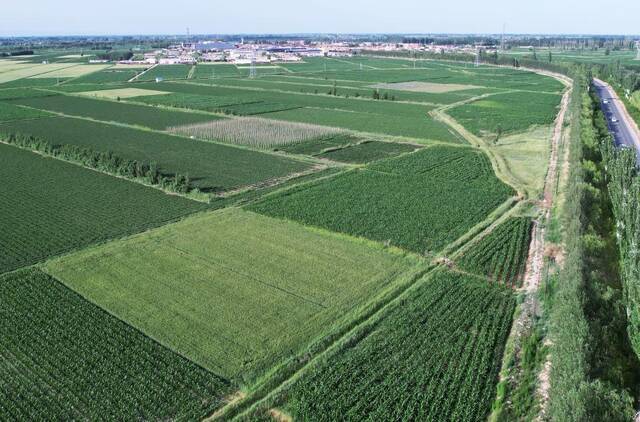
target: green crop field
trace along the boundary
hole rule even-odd
[[[75,145],[89,148],[101,152],[112,151],[117,157],[149,163],[156,162],[161,173],[166,174],[180,173],[189,175],[194,186],[204,191],[218,192],[249,185],[308,169],[309,164],[259,152],[185,138],[90,121],[81,119],[56,117],[0,125],[0,134],[19,133],[36,136],[57,145]]]
[[[247,115],[258,114],[263,117],[296,122],[317,124],[353,130],[399,136],[455,142],[460,142],[457,136],[452,133],[446,125],[434,120],[426,113],[434,107],[426,104],[414,104],[384,100],[359,99],[325,95],[301,94],[273,91],[211,86],[185,83],[160,83],[158,84],[135,84],[140,87],[174,92],[182,94],[175,102],[189,108],[196,108],[211,111],[221,111],[226,113]],[[190,100],[184,100],[183,94],[198,95],[197,104],[189,106]],[[139,101],[163,102],[172,100],[158,96],[153,98],[135,99]]]
[[[145,70],[141,68],[136,69],[118,68],[109,68],[100,71],[76,78],[68,82],[73,84],[78,83],[117,83],[126,82]]]
[[[141,231],[205,208],[202,204],[178,197],[166,195],[159,191],[50,158],[46,158],[12,146],[0,144],[0,173],[5,186],[0,192],[0,229],[3,252],[0,256],[0,273],[34,263],[48,257],[104,240]]]
[[[326,151],[345,147],[362,142],[362,139],[356,136],[346,133],[348,134],[340,134],[323,138],[305,141],[287,145],[279,146],[275,149],[278,151],[282,151],[294,154],[310,155],[312,156],[321,154]]]
[[[311,123],[343,128],[345,129],[398,136],[454,142],[461,142],[447,126],[437,121],[431,119],[426,115],[418,117],[398,115],[388,120],[384,119],[384,115],[380,114],[348,111],[344,110],[308,108],[297,109],[263,114],[262,117],[304,123]]]
[[[191,65],[185,65],[177,64],[175,65],[158,65],[148,71],[136,79],[136,81],[153,81],[157,78],[162,78],[163,80],[186,79],[192,67]]]
[[[486,156],[469,148],[435,146],[395,159],[388,159],[309,186],[266,197],[263,201],[249,206],[251,210],[273,216],[289,219],[316,226],[392,244],[420,254],[437,251],[463,234],[511,196],[513,191],[497,179]]]
[[[116,101],[107,101],[75,96],[58,95],[53,96],[15,100],[12,103],[73,116],[87,117],[98,120],[116,122],[147,127],[162,130],[168,127],[216,120],[220,117],[205,114],[166,110],[161,110],[150,107],[125,103]]]
[[[543,404],[537,395],[539,372],[558,356],[547,340],[557,322],[554,296],[576,261],[556,259],[555,249],[536,242],[545,255],[528,251],[532,237],[545,243],[545,226],[564,257],[566,222],[549,207],[571,210],[572,169],[580,169],[578,142],[590,134],[592,119],[581,111],[578,95],[569,103],[560,138],[554,131],[562,96],[570,88],[550,73],[530,71],[531,61],[502,66],[473,63],[473,42],[486,62],[506,63],[531,51],[513,46],[493,55],[493,37],[459,36],[441,53],[433,53],[442,36],[377,35],[373,44],[360,43],[367,35],[335,39],[354,55],[333,51],[323,57],[307,57],[334,40],[332,35],[308,35],[291,44],[288,36],[210,36],[214,44],[193,36],[10,37],[0,40],[0,353],[0,420],[281,421],[527,421]],[[606,402],[621,412],[639,401],[640,393],[619,394],[614,380],[624,378],[629,354],[615,352],[603,363],[587,368],[595,373],[609,366],[607,382],[576,382],[596,407]],[[553,50],[554,62],[538,63],[555,72],[574,52]],[[537,285],[549,285],[550,306],[537,306]],[[586,82],[577,63],[573,92],[582,95]],[[548,283],[529,277],[528,269],[544,265]],[[599,162],[588,163],[585,175],[604,180]],[[610,306],[625,310],[612,278]],[[395,43],[424,45],[413,50],[380,48]],[[154,57],[164,62],[178,58],[195,64],[150,64]],[[601,43],[633,46],[629,40],[603,38]],[[627,64],[629,51],[609,51]]]
[[[193,78],[194,79],[211,79],[232,77],[236,77],[240,76],[240,73],[235,65],[231,64],[223,64],[218,63],[214,64],[197,64]]]
[[[50,114],[43,111],[20,107],[15,105],[6,103],[0,102],[0,122],[9,122],[18,120],[33,119],[50,116]]]
[[[314,420],[321,414],[323,420],[370,420],[473,421],[486,420],[495,391],[505,340],[509,332],[515,301],[510,291],[496,286],[489,286],[472,277],[440,272],[432,280],[425,282],[372,326],[369,332],[355,338],[330,357],[315,365],[284,392],[284,410],[296,420]]]
[[[487,277],[493,280],[512,286],[519,286],[524,275],[525,268],[530,239],[532,220],[526,216],[517,218],[510,218],[498,226],[490,233],[481,239],[462,255],[458,262],[459,267],[463,270]]]
[[[409,144],[386,142],[366,141],[361,143],[334,150],[327,151],[317,155],[319,157],[341,162],[362,164],[382,159],[396,156],[405,153],[412,152],[421,147]]]
[[[46,266],[47,271],[84,296],[185,356],[223,376],[236,380],[249,380],[304,346],[322,332],[326,332],[352,310],[365,302],[370,296],[391,284],[400,271],[407,268],[411,261],[396,253],[392,253],[331,234],[312,231],[298,225],[234,209],[198,216],[122,241],[91,249],[50,262]]]
[[[157,343],[65,287],[56,280],[36,269],[26,269],[0,276],[0,330],[2,334],[0,345],[0,388],[0,418],[8,420],[135,420],[176,420],[199,419],[211,413],[222,404],[222,397],[232,389],[230,383],[198,366]]]
[[[556,94],[551,94],[523,92],[499,94],[451,109],[446,112],[472,132],[477,135],[495,136],[497,134],[523,131],[537,125],[549,125],[553,123],[558,112],[561,96]]]

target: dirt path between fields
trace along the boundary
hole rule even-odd
[[[133,82],[139,78],[146,73],[158,66],[158,64],[155,64],[150,67],[142,72],[134,76],[134,77],[127,81],[128,83]]]
[[[532,230],[532,239],[527,260],[524,281],[522,289],[525,293],[525,300],[521,307],[521,313],[514,322],[512,330],[517,353],[522,336],[527,333],[532,327],[535,317],[539,315],[539,300],[537,295],[544,269],[545,241],[545,227],[550,218],[551,211],[558,188],[558,174],[563,180],[568,173],[569,145],[565,142],[562,160],[558,160],[563,139],[563,129],[572,91],[571,83],[565,77],[557,79],[564,83],[567,88],[562,98],[560,111],[556,119],[551,145],[551,151],[548,170],[545,179],[542,202],[540,201],[541,214],[534,222]],[[549,377],[551,369],[551,362],[548,356],[538,377],[538,382],[536,394],[540,409],[536,419],[540,421],[544,419],[547,411],[550,385]],[[565,140],[569,140],[568,135]],[[520,360],[517,356],[516,361]]]

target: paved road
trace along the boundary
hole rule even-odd
[[[598,95],[601,100],[601,106],[606,118],[609,130],[613,136],[615,145],[619,147],[630,148],[635,148],[638,162],[640,165],[640,138],[632,126],[623,104],[617,97],[612,88],[607,84],[597,79],[594,79],[594,86]]]

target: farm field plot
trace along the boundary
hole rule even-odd
[[[169,129],[170,132],[207,140],[216,140],[233,144],[246,145],[258,148],[271,148],[275,146],[291,144],[307,141],[329,136],[341,131],[323,126],[297,123],[285,122],[249,117],[237,118],[220,120],[213,122],[202,123],[173,127]]]
[[[363,140],[356,136],[347,133],[319,139],[304,141],[298,143],[280,146],[274,149],[277,151],[282,151],[294,154],[312,155],[319,155],[327,150],[341,148],[359,143]]]
[[[473,89],[440,93],[420,92],[394,89],[390,88],[376,88],[367,83],[359,83],[351,81],[341,81],[336,83],[335,87],[338,97],[360,98],[371,99],[373,94],[377,90],[381,96],[386,95],[389,99],[393,98],[396,101],[404,101],[423,102],[428,105],[435,104],[447,104],[463,100],[473,96],[495,91],[495,89]],[[303,78],[296,76],[285,76],[271,77],[264,77],[257,79],[239,79],[235,78],[206,80],[205,83],[223,87],[222,86],[256,89],[260,89],[322,95],[326,95],[334,89],[334,81],[321,79]],[[388,84],[384,86],[395,86]]]
[[[54,70],[49,72],[35,75],[30,78],[74,78],[102,70],[108,67],[110,65],[77,65]]]
[[[316,108],[305,108],[263,114],[262,117],[303,123],[318,124],[358,131],[396,136],[409,137],[418,139],[442,141],[455,143],[462,142],[446,125],[430,118],[426,113],[422,116],[409,116],[397,115],[392,117],[384,114],[361,112],[354,112],[343,110]]]
[[[139,87],[187,94],[193,94],[210,97],[212,101],[219,97],[225,99],[234,99],[236,104],[259,102],[272,103],[285,105],[291,108],[309,107],[316,108],[323,108],[329,110],[344,110],[353,112],[372,113],[389,116],[400,117],[428,118],[426,113],[435,107],[425,104],[410,104],[391,101],[350,98],[337,96],[305,94],[251,89],[239,87],[231,87],[215,86],[192,83],[173,83],[135,84]]]
[[[26,269],[0,276],[0,330],[3,340],[0,344],[0,405],[3,420],[86,420],[109,419],[181,420],[202,418],[221,405],[223,396],[231,390],[230,383],[167,349],[78,295],[54,279],[36,269]]]
[[[240,76],[240,73],[235,65],[231,64],[197,64],[193,78],[194,79],[210,79],[232,77],[236,77]]]
[[[192,66],[188,65],[177,64],[175,65],[158,65],[152,69],[148,71],[143,75],[136,79],[136,81],[154,81],[158,77],[167,80],[182,79],[186,79],[190,71]]]
[[[199,123],[220,119],[220,117],[205,114],[168,110],[161,110],[146,106],[112,101],[99,100],[77,96],[58,95],[45,97],[14,100],[12,104],[18,104],[43,110],[61,113],[68,115],[86,117],[98,120],[116,122],[147,127],[155,129],[163,130],[171,126]]]
[[[311,168],[311,164],[269,154],[229,146],[153,132],[80,119],[64,117],[55,117],[26,122],[16,122],[0,124],[0,134],[20,133],[41,138],[55,145],[74,145],[90,148],[95,151],[102,152],[110,151],[120,158],[140,161],[146,163],[156,162],[161,174],[188,174],[194,186],[205,192],[218,192],[241,187],[285,176]]]
[[[515,179],[529,192],[529,197],[537,197],[542,191],[544,187],[544,180],[547,170],[550,151],[550,141],[552,137],[553,128],[548,126],[537,126],[527,131],[500,137],[492,146],[497,153],[504,157],[510,172]]]
[[[472,277],[440,271],[421,285],[374,323],[366,335],[356,337],[335,353],[312,367],[283,392],[282,403],[277,405],[296,420],[316,420],[320,414],[323,420],[369,420],[476,421],[486,420],[494,396],[506,338],[509,332],[515,304],[514,296],[508,289],[489,285]]]
[[[512,190],[496,178],[489,162],[484,154],[471,148],[432,146],[402,157],[380,161],[361,169],[353,170],[328,180],[320,181],[299,189],[294,189],[270,196],[248,207],[251,210],[271,216],[284,218],[315,226],[391,244],[421,254],[432,253],[458,238],[473,226],[483,220],[497,207],[513,194]]]
[[[56,88],[64,92],[76,92],[79,94],[90,97],[97,97],[117,100],[118,98],[127,99],[137,97],[149,97],[159,95],[166,95],[168,92],[160,91],[156,91],[147,89],[131,88],[116,88],[112,89],[108,88],[92,91],[88,91],[82,87],[77,91],[76,90],[77,87],[71,86],[66,86],[62,89]],[[103,88],[105,86],[97,86]]]
[[[524,273],[529,246],[532,222],[531,218],[525,217],[512,217],[499,225],[490,233],[471,246],[457,261],[459,267],[464,270],[510,286],[520,286]]]
[[[103,70],[79,77],[68,83],[111,83],[126,82],[134,77],[139,73],[140,73],[145,69],[118,68],[110,67],[107,69]]]
[[[48,158],[0,143],[0,174],[5,183],[0,193],[0,227],[2,250],[0,257],[0,273],[35,263],[48,257],[104,240],[141,231],[203,209],[206,205],[179,197],[166,195],[160,191],[89,170],[56,159]]]
[[[197,216],[121,241],[114,242],[51,261],[46,264],[47,271],[90,300],[181,354],[225,377],[237,381],[250,381],[333,327],[374,294],[391,285],[396,276],[416,262],[400,254],[348,239],[335,234],[310,230],[299,225],[231,208]]]
[[[561,96],[556,94],[551,94],[524,92],[515,92],[511,93],[498,94],[450,109],[446,112],[473,133],[479,136],[495,137],[498,133],[511,133],[525,130],[537,125],[550,125],[554,122],[560,104]]]
[[[7,89],[0,89],[0,100],[9,100],[23,98],[40,97],[45,96],[58,95],[52,92],[40,90],[29,88],[9,88]]]
[[[327,151],[317,155],[317,157],[330,159],[335,161],[358,164],[362,164],[382,159],[396,156],[405,153],[411,152],[422,147],[419,146],[401,143],[368,141],[365,141],[360,143],[343,148]]]
[[[50,114],[43,111],[30,109],[16,106],[16,105],[0,102],[0,122],[8,122],[16,120],[32,119],[37,118],[50,116]]]
[[[25,64],[21,67],[8,71],[0,73],[0,84],[2,84],[16,80],[50,72],[59,70],[73,66],[72,64],[64,63],[65,64],[58,63],[54,64],[36,64],[38,65]],[[36,83],[38,82],[28,81],[31,82]]]
[[[373,88],[382,89],[390,89],[403,91],[416,92],[439,93],[444,93],[468,90],[469,89],[482,89],[482,87],[471,85],[455,84],[420,82],[399,82],[397,83],[381,83],[372,85]]]

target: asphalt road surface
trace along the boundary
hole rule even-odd
[[[624,109],[624,105],[617,97],[610,86],[600,80],[594,79],[594,87],[601,101],[601,106],[606,118],[609,130],[613,136],[615,145],[618,147],[635,149],[638,163],[640,164],[640,140],[630,123]]]

